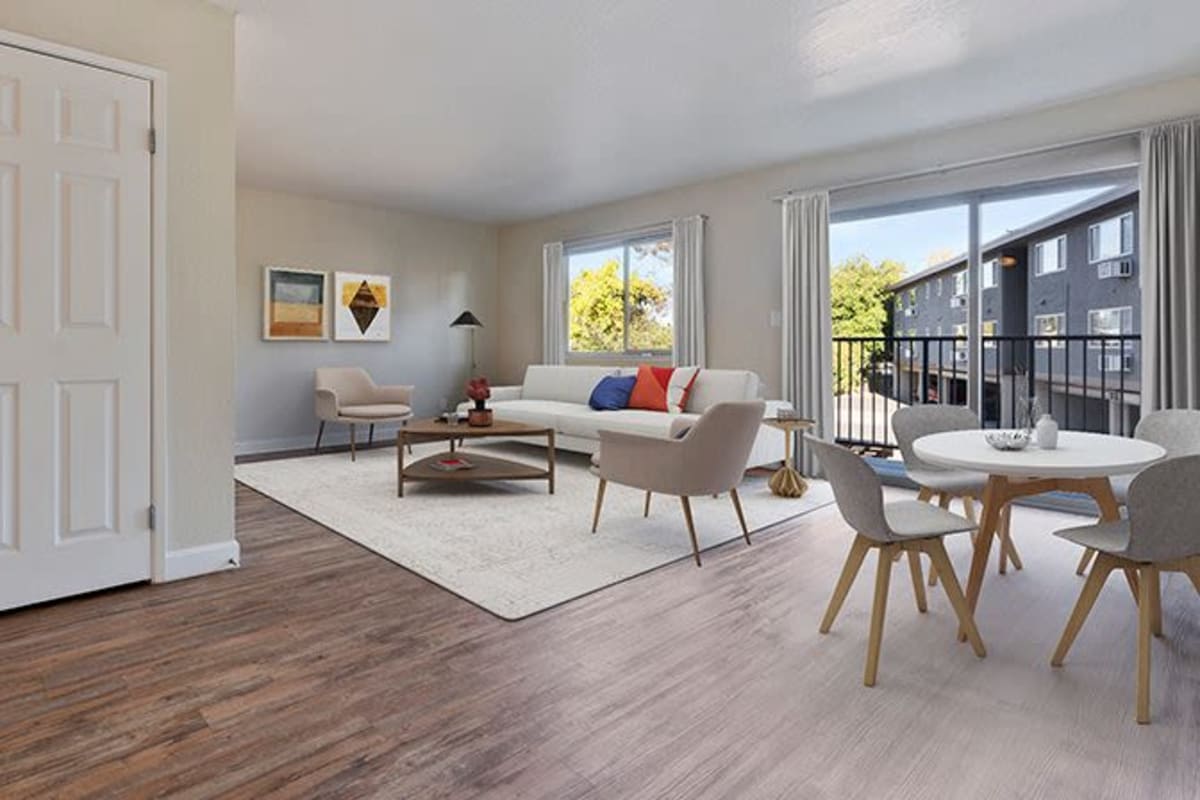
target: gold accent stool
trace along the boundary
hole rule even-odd
[[[802,418],[787,419],[767,418],[763,423],[782,431],[785,436],[785,456],[783,466],[773,474],[769,481],[769,487],[772,493],[780,497],[798,498],[804,495],[808,487],[807,483],[797,468],[793,454],[793,440],[796,434],[811,430],[815,425],[815,421]]]

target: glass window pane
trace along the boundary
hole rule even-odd
[[[666,238],[630,243],[629,251],[629,349],[636,352],[669,352],[673,345],[673,262],[672,239]]]
[[[569,304],[569,351],[576,353],[612,353],[624,351],[624,288],[623,247],[616,247],[568,254]]]

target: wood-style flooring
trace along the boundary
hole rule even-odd
[[[1026,569],[1000,578],[990,568],[977,617],[989,654],[981,661],[955,639],[956,624],[941,589],[931,590],[929,614],[917,614],[905,562],[895,564],[877,687],[861,686],[874,562],[866,565],[830,635],[816,631],[851,538],[833,507],[708,553],[700,570],[686,560],[519,623],[504,622],[241,486],[236,501],[244,565],[239,570],[167,585],[131,587],[0,616],[0,797],[362,798],[1192,798],[1200,795],[1200,599],[1183,575],[1164,579],[1165,639],[1154,642],[1153,725],[1134,724],[1135,609],[1124,583],[1112,579],[1061,671],[1048,661],[1083,580],[1072,572],[1079,552],[1047,532],[1080,519],[1020,508],[1012,519]],[[961,535],[948,544],[961,576],[968,561],[967,542]]]

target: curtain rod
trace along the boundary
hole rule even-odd
[[[903,180],[937,175],[955,170],[987,165],[1014,159],[1043,154],[1086,145],[1118,140],[1138,134],[1152,125],[1049,145],[1032,148],[1001,155],[991,156],[940,165],[934,167],[855,181],[829,187],[823,191],[831,192],[868,187]],[[791,190],[770,199],[775,202],[780,202],[791,197],[822,189],[815,187],[811,189],[799,190]],[[1163,125],[1183,119],[1154,124]]]
[[[673,227],[674,220],[668,220],[643,225],[632,228],[561,240],[564,247],[592,244],[632,237],[642,233],[650,233]],[[707,221],[709,216],[703,214],[690,215],[695,216]],[[682,217],[678,219],[686,219],[689,217]]]

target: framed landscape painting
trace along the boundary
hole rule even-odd
[[[263,338],[267,340],[324,340],[328,338],[328,314],[326,308],[326,290],[327,276],[326,272],[267,266],[264,271]]]
[[[336,272],[334,280],[334,339],[340,341],[390,341],[391,324],[390,317],[391,303],[390,276],[343,272]]]

